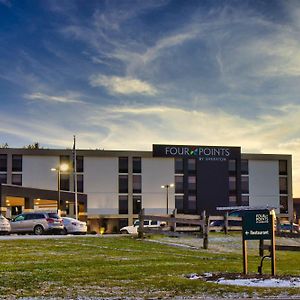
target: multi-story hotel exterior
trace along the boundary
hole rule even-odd
[[[1,212],[10,218],[25,210],[54,210],[59,206],[63,214],[73,216],[75,212],[74,173],[77,178],[78,205],[80,218],[88,219],[91,229],[97,230],[101,226],[106,226],[108,231],[116,230],[121,226],[132,223],[142,207],[148,213],[163,214],[170,213],[176,208],[178,213],[199,214],[204,210],[209,214],[216,214],[216,207],[233,206],[264,206],[275,207],[281,217],[293,218],[292,185],[292,159],[290,155],[260,154],[251,154],[241,153],[241,147],[153,145],[153,151],[80,150],[76,150],[76,174],[72,171],[60,172],[51,172],[51,168],[57,168],[62,162],[74,166],[73,150],[47,149],[0,149]],[[175,186],[162,190],[162,186],[171,184]],[[58,176],[61,184],[58,189]]]

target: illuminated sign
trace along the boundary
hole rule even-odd
[[[153,157],[193,157],[197,158],[201,161],[226,161],[229,159],[235,159],[240,156],[241,150],[240,152],[240,147],[234,147],[212,146],[193,146],[171,145],[153,145]]]

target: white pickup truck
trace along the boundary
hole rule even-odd
[[[135,220],[133,225],[129,226],[123,227],[120,229],[120,233],[125,234],[129,234],[136,235],[138,234],[139,220]],[[153,228],[159,228],[164,226],[167,224],[164,222],[149,220],[144,220],[144,227]]]

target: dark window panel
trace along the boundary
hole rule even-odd
[[[230,192],[235,191],[236,191],[236,177],[234,176],[230,176],[229,179],[229,190]]]
[[[12,155],[12,171],[15,172],[22,172],[22,155]]]
[[[285,177],[280,177],[279,180],[280,190],[280,194],[287,194],[287,178]]]
[[[134,195],[133,198],[133,214],[139,214],[141,210],[142,206],[142,197],[137,195]]]
[[[242,201],[242,206],[249,206],[249,196],[247,195],[242,195],[241,199]]]
[[[63,164],[68,164],[69,166],[70,162],[70,156],[65,155],[61,155],[63,156],[60,156],[60,165]]]
[[[7,172],[7,155],[5,154],[1,154],[0,157],[0,171],[3,172]]]
[[[0,184],[3,183],[3,184],[7,184],[7,174],[0,174]]]
[[[60,190],[69,191],[70,189],[70,179],[68,174],[61,174],[60,177]]]
[[[196,189],[196,176],[188,176],[188,190],[191,191],[195,191]]]
[[[119,157],[119,173],[128,173],[128,157]]]
[[[287,161],[285,160],[280,160],[279,163],[279,175],[287,175]]]
[[[188,161],[188,171],[196,171],[196,159],[192,158],[189,158]]]
[[[119,198],[119,214],[128,214],[128,196],[124,195],[120,195]]]
[[[175,174],[183,174],[184,172],[184,160],[181,158],[175,158]]]
[[[249,165],[248,160],[242,159],[241,162],[241,174],[245,175],[249,174]]]
[[[15,185],[20,185],[21,187],[22,183],[22,174],[12,174],[12,184]]]
[[[196,196],[192,195],[189,195],[188,198],[188,208],[189,212],[194,213],[196,212],[197,205],[196,202],[197,204],[196,200],[197,200]]]
[[[83,193],[84,191],[84,186],[83,175],[80,174],[79,176],[77,173],[77,191]]]
[[[183,178],[185,177],[181,176],[175,176],[175,193],[182,193],[184,192],[183,183]]]
[[[242,176],[241,179],[241,189],[243,194],[248,194],[249,192],[249,177],[247,176]]]
[[[133,157],[132,163],[133,165],[133,173],[141,173],[142,170],[140,169],[142,168],[141,163],[141,157]]]
[[[237,197],[233,195],[231,196],[229,196],[229,206],[236,206],[237,204]]]
[[[133,182],[133,193],[141,193],[142,187],[142,182],[141,175],[134,175],[132,176]]]
[[[280,213],[288,213],[288,197],[286,196],[280,196]]]
[[[126,175],[119,175],[119,193],[128,193],[128,176]]]
[[[228,167],[229,173],[234,173],[232,174],[236,173],[236,160],[232,160],[232,159],[228,161]]]
[[[175,208],[177,209],[177,213],[184,213],[184,196],[180,195],[176,195],[175,198]]]
[[[83,156],[76,156],[76,171],[81,173],[84,172],[84,160]]]

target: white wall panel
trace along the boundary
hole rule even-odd
[[[249,160],[249,206],[270,206],[279,207],[279,198],[280,200],[279,191],[279,170],[278,161]]]
[[[162,189],[161,186],[167,184],[174,183],[174,159],[160,158],[142,158],[142,180],[143,206],[147,213],[166,213],[166,189]],[[169,213],[173,210],[175,206],[174,195],[174,188],[169,188]]]
[[[88,209],[89,213],[93,214],[108,213],[106,212],[118,214],[118,158],[117,158],[84,157],[84,192],[88,194]]]
[[[57,172],[52,172],[51,169],[57,167],[59,163],[59,157],[51,156],[29,156],[23,155],[23,163],[22,182],[22,186],[27,187],[39,188],[44,189],[57,190],[58,186],[57,180],[58,180],[57,176]]]

